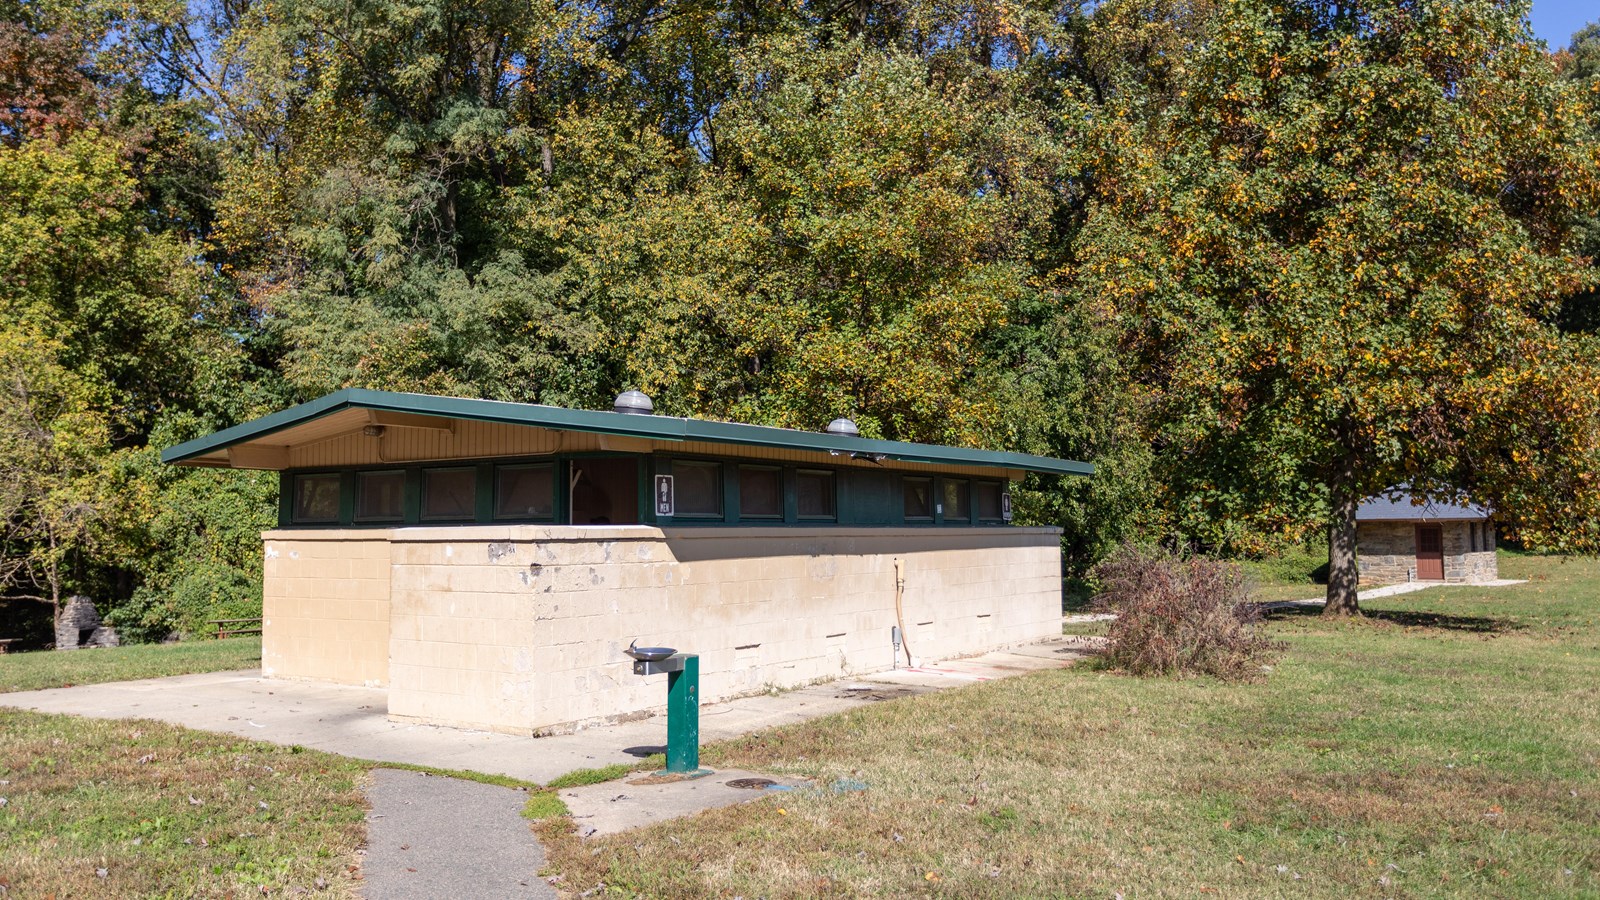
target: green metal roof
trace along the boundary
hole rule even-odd
[[[881,455],[886,459],[920,463],[1016,469],[1063,475],[1092,475],[1093,464],[1005,451],[987,451],[926,444],[878,440],[764,426],[673,417],[570,409],[540,405],[351,388],[163,450],[163,463],[178,463],[270,435],[346,409],[363,409],[679,442],[688,441],[847,454]]]

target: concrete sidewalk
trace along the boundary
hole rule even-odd
[[[1357,595],[1358,602],[1410,593],[1440,587],[1503,587],[1524,584],[1526,580],[1497,579],[1488,581],[1465,583],[1427,582],[1411,582],[1382,586],[1359,591]],[[1290,608],[1313,608],[1326,606],[1326,598],[1314,598],[1312,599],[1265,602],[1258,604],[1263,611]]]
[[[518,790],[414,772],[378,768],[367,791],[370,808],[367,846],[362,861],[361,894],[375,900],[430,900],[447,897],[556,899],[556,892],[538,874],[544,863],[544,853],[520,813],[527,794]]]
[[[266,679],[248,670],[0,694],[0,705],[101,718],[149,718],[197,729],[231,734],[279,744],[297,745],[355,758],[500,774],[542,784],[576,769],[632,762],[663,749],[667,724],[664,716],[584,729],[573,734],[533,738],[388,721],[384,690]],[[707,705],[701,709],[701,740],[707,742],[801,721],[886,699],[1067,665],[1094,651],[1090,641],[1067,637],[960,660],[857,677],[786,692]]]

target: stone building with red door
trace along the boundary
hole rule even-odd
[[[1471,503],[1445,503],[1414,496],[1403,486],[1363,501],[1357,512],[1358,565],[1362,584],[1388,584],[1412,581],[1436,581],[1469,584],[1498,578],[1495,531],[1491,510]]]

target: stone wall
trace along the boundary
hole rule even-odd
[[[1058,635],[1061,621],[1059,530],[1052,528],[698,528],[527,526],[392,529],[392,622],[388,646],[389,712],[395,718],[521,733],[558,731],[656,710],[665,705],[665,676],[636,677],[623,651],[631,640],[700,653],[704,702],[892,667],[891,627],[895,625],[895,558],[905,564],[904,618],[911,650],[925,661],[951,657]],[[269,533],[268,546],[312,540],[314,532]],[[279,615],[266,626],[269,634],[285,620]]]
[[[1415,541],[1414,526],[1408,522],[1371,522],[1358,524],[1357,537],[1360,584],[1388,584],[1406,582],[1415,566]]]
[[[1462,522],[1458,523],[1445,523],[1443,528],[1445,581],[1450,582],[1470,582],[1498,579],[1496,547],[1493,524],[1488,522]],[[1473,528],[1478,529],[1480,550],[1473,551]]]
[[[1405,582],[1411,578],[1416,565],[1415,522],[1365,522],[1358,525],[1358,561],[1361,584],[1388,584]],[[1493,523],[1446,521],[1440,523],[1442,531],[1444,576],[1447,582],[1468,582],[1490,580],[1498,577]],[[1480,551],[1471,550],[1473,527],[1480,529]]]
[[[262,663],[263,675],[381,687],[388,683],[390,628],[390,545],[385,531],[332,531],[328,532],[269,532],[265,541]]]
[[[92,602],[85,596],[71,596],[63,606],[58,617],[55,632],[55,648],[59,650],[70,650],[93,647],[113,647],[119,645],[119,638],[114,630],[104,625]]]

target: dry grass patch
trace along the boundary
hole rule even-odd
[[[604,883],[612,896],[687,897],[927,896],[1326,897],[1463,896],[1536,897],[1600,895],[1600,563],[1512,558],[1507,577],[1545,576],[1523,588],[1434,590],[1383,601],[1384,620],[1344,623],[1288,614],[1263,626],[1290,648],[1267,681],[1255,684],[1132,678],[1080,666],[880,704],[706,748],[706,764],[811,777],[824,789],[775,797],[623,835],[580,841],[559,820],[544,823],[553,867],[575,894]],[[838,778],[866,782],[863,793],[827,789]]]
[[[365,801],[360,789],[368,767],[360,762],[302,749],[255,742],[140,720],[105,721],[0,709],[0,876],[1,894],[29,897],[249,897],[295,895],[354,896],[355,851],[365,836]]]

